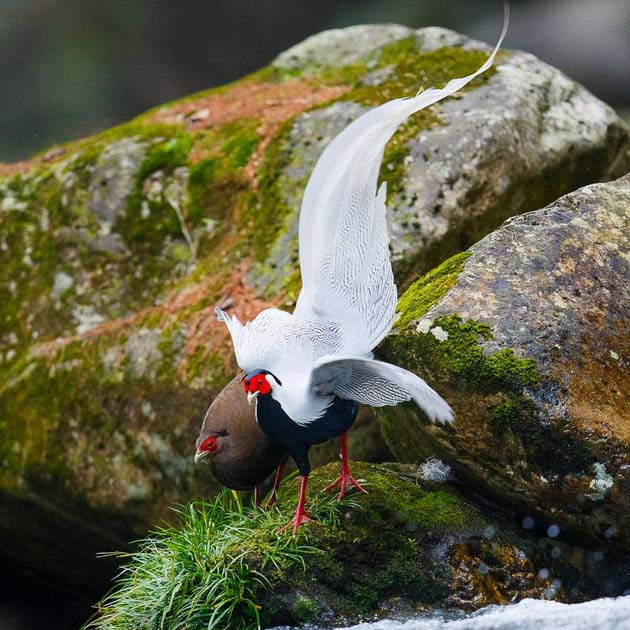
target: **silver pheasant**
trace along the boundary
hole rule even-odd
[[[376,186],[385,145],[400,125],[414,113],[452,95],[490,67],[507,31],[507,11],[501,38],[485,63],[474,74],[451,80],[443,89],[426,89],[414,97],[391,100],[361,115],[329,143],[317,162],[306,187],[300,212],[299,247],[302,289],[293,314],[277,309],[266,309],[246,325],[217,308],[218,318],[228,326],[239,367],[245,372],[244,386],[250,401],[255,401],[259,426],[293,456],[302,476],[302,490],[293,524],[294,533],[307,518],[304,509],[306,482],[310,469],[307,450],[311,445],[342,434],[342,475],[333,485],[341,485],[340,498],[350,483],[363,490],[351,476],[347,463],[345,433],[356,417],[357,403],[378,407],[413,400],[431,421],[446,424],[454,420],[451,408],[424,380],[403,368],[374,359],[372,351],[393,327],[397,295],[389,254],[386,215],[386,186]]]

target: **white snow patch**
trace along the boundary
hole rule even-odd
[[[421,470],[423,479],[440,483],[443,483],[449,480],[452,476],[452,471],[450,466],[439,459],[435,458],[431,458],[421,465]]]
[[[585,495],[595,501],[599,501],[603,500],[607,492],[614,485],[613,477],[606,472],[604,464],[600,463],[595,463],[593,466],[593,470],[595,474],[595,478],[590,482],[589,487],[595,491],[591,494]]]
[[[616,630],[630,627],[630,595],[616,598],[604,598],[577,604],[567,604],[546,600],[525,599],[517,604],[504,606],[489,606],[463,618],[450,621],[438,618],[418,618],[405,621],[386,620],[349,626],[346,630],[535,630]]]

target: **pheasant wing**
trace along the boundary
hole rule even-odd
[[[431,421],[446,424],[453,420],[454,415],[449,405],[423,380],[414,374],[397,366],[376,360],[358,357],[325,356],[316,362],[311,374],[310,393],[315,396],[323,396],[334,394],[342,398],[377,407],[398,404],[405,401],[413,400],[428,417]]]
[[[231,336],[237,362],[240,368],[246,372],[261,368],[267,369],[282,378],[286,378],[290,383],[297,374],[306,379],[311,365],[318,357],[339,352],[344,342],[338,325],[328,319],[306,318],[297,317],[279,309],[271,308],[261,311],[254,319],[243,324],[235,315],[229,315],[217,307],[215,310],[218,320],[225,323]]]

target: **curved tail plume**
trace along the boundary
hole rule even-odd
[[[398,127],[411,115],[453,94],[491,67],[506,34],[509,21],[509,7],[506,2],[503,28],[500,38],[487,60],[473,74],[451,80],[442,89],[430,88],[411,97],[392,100],[368,111],[345,128],[326,148],[320,157],[306,187],[301,209],[299,230],[300,262],[303,286],[294,315],[324,317],[348,323],[355,332],[351,351],[367,354],[391,329],[395,310],[396,292],[389,258],[384,185],[377,193],[378,176],[385,146]]]

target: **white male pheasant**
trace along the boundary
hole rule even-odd
[[[378,407],[413,400],[431,421],[446,424],[454,420],[450,406],[419,377],[403,368],[373,359],[372,349],[389,333],[394,321],[397,293],[389,257],[384,182],[377,191],[377,181],[385,145],[396,130],[410,115],[455,93],[491,66],[507,30],[507,14],[500,40],[485,63],[472,75],[452,80],[442,89],[427,89],[411,98],[394,99],[363,114],[331,141],[318,160],[305,189],[299,222],[299,256],[303,286],[293,314],[277,309],[266,309],[246,324],[216,308],[217,315],[229,328],[238,364],[246,374],[243,383],[249,401],[256,403],[256,416],[261,429],[293,457],[301,475],[301,489],[295,516],[287,525],[296,533],[300,525],[309,519],[305,510],[306,485],[310,469],[308,450],[313,445],[341,435],[342,473],[329,488],[340,485],[340,500],[349,484],[365,492],[349,472],[346,447],[346,433],[356,418],[359,403]]]

